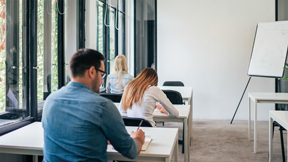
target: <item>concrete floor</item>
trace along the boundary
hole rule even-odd
[[[269,125],[268,121],[258,121],[258,153],[256,154],[253,153],[253,149],[254,145],[253,140],[253,123],[252,121],[251,141],[248,141],[248,121],[240,121],[234,120],[232,125],[228,120],[211,120],[207,121],[197,120],[193,120],[193,136],[192,145],[190,148],[190,161],[193,162],[262,162],[269,161],[268,155],[269,153]],[[273,148],[273,160],[276,162],[282,161],[279,127],[275,127],[275,131],[273,143],[274,147]],[[183,139],[182,138],[182,124],[165,122],[165,127],[175,127],[179,128],[179,138]],[[184,157],[181,151],[181,144],[179,144],[178,157],[178,161],[184,161]],[[285,148],[286,144],[287,135],[285,130],[283,134]],[[162,127],[162,123],[158,123],[157,126]]]

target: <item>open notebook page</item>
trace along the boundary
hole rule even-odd
[[[142,147],[141,151],[146,151],[148,147],[152,140],[153,139],[149,136],[146,136],[145,139],[145,141]]]

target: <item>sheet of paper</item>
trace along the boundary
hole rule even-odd
[[[148,136],[148,138],[146,135],[145,140],[145,141],[142,147],[141,151],[146,151],[148,147],[152,140],[152,138]]]
[[[143,145],[141,149],[141,151],[146,151],[148,147],[152,140],[151,136],[150,135],[146,135],[144,144]],[[107,145],[112,145],[110,143]],[[113,149],[115,148],[113,147],[112,147]]]

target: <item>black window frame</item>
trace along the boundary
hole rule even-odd
[[[26,101],[22,100],[26,107],[26,117],[22,119],[10,123],[5,125],[0,125],[0,136],[5,134],[36,121],[40,121],[42,116],[42,109],[38,111],[37,100],[37,6],[38,0],[22,0],[22,16],[22,22],[26,25],[22,25],[22,55],[23,71],[22,75],[28,76],[23,80],[23,84],[27,90],[23,95]],[[59,8],[57,24],[58,32],[58,44],[57,42],[58,50],[58,89],[65,85],[65,70],[64,49],[65,45],[64,34],[64,15],[59,13],[59,12],[64,13],[64,0],[58,0],[58,10]],[[19,5],[12,3],[10,7],[14,10],[19,10]],[[19,52],[12,55],[17,55],[18,59],[13,62],[19,62]],[[15,37],[12,32],[8,37]],[[13,40],[13,44],[18,43]],[[16,2],[14,1],[7,1],[10,2]],[[19,38],[15,40],[19,41]],[[12,30],[17,30],[16,28]],[[19,28],[18,31],[19,34]]]
[[[113,5],[107,3],[110,1],[105,0],[97,0],[103,3],[103,9],[102,13],[103,17],[102,16],[103,21],[101,25],[103,26],[103,54],[106,59],[105,59],[104,63],[107,74],[108,76],[110,73],[110,27],[105,25],[105,21],[106,19],[106,24],[110,22],[110,12],[109,8],[112,8],[115,16],[115,21],[117,18],[117,24],[113,24],[118,27],[121,22],[121,27],[122,25],[121,32],[123,32],[124,33],[122,39],[121,37],[122,45],[122,49],[121,54],[125,55],[125,50],[126,52],[125,45],[125,0],[121,0],[121,2],[116,4],[118,5],[116,6],[111,6]],[[119,30],[115,30],[114,37],[115,57],[117,57],[119,53],[119,45],[118,47],[119,41]],[[124,20],[120,22],[119,13],[124,15]],[[105,77],[103,87],[106,87],[106,83],[107,77]],[[97,26],[96,28],[97,32],[97,42],[98,40],[98,33],[99,29],[98,25]],[[99,50],[98,41],[96,44],[96,49]],[[98,2],[97,4],[97,11],[98,9]],[[98,20],[97,19],[97,25],[98,24]],[[120,7],[119,5],[120,3],[121,5]],[[107,12],[106,14],[104,13]],[[118,12],[117,14],[115,13]]]

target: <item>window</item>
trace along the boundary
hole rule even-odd
[[[125,2],[124,0],[112,1],[98,0],[96,5],[97,11],[97,44],[96,46],[98,51],[102,53],[105,57],[106,58],[105,65],[105,70],[109,74],[113,73],[114,71],[114,61],[116,56],[120,54],[125,54],[125,12],[124,10],[125,6]],[[106,85],[105,82],[104,85]]]
[[[31,1],[17,0],[1,0],[0,3],[0,86],[0,134],[3,134],[16,128],[22,125],[18,123],[28,123],[25,121],[30,121],[37,120],[38,113],[42,109],[44,101],[50,93],[58,89],[58,40],[58,11],[57,0],[35,0]],[[63,2],[63,0],[58,0],[58,2]]]
[[[157,35],[156,33],[157,29],[157,25],[156,12],[157,14],[156,0],[134,0],[134,6],[135,11],[134,20],[135,25],[134,28],[135,41],[134,56],[135,60],[134,65],[134,74],[135,76],[139,74],[143,69],[147,67],[151,67],[157,70],[157,64],[156,66],[157,60],[156,61],[157,55],[157,46],[157,42],[156,44],[157,39]]]
[[[1,23],[0,32],[0,92],[0,127],[8,123],[12,123],[20,119],[24,119],[27,115],[26,110],[28,109],[27,104],[27,95],[28,90],[26,87],[27,82],[26,81],[28,77],[26,71],[27,71],[25,61],[27,54],[24,50],[26,36],[24,35],[26,24],[26,20],[27,19],[23,18],[25,9],[25,5],[22,4],[22,0],[14,1],[5,1],[1,0],[0,3],[0,25]]]
[[[50,93],[58,89],[58,83],[57,54],[57,22],[58,8],[57,4],[55,0],[38,0],[37,15],[37,69],[38,67],[37,74],[37,93],[38,109],[43,107],[43,102]]]

